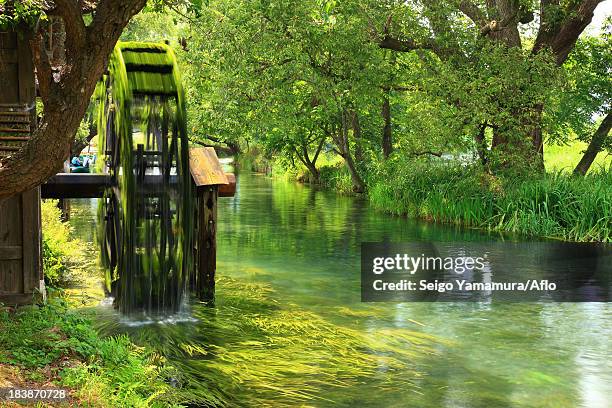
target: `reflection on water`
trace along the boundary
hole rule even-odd
[[[246,407],[252,400],[269,406],[296,405],[301,390],[312,397],[306,404],[314,406],[459,407],[607,407],[612,390],[612,366],[610,355],[612,328],[612,310],[608,303],[389,303],[365,304],[360,302],[359,245],[365,241],[388,241],[485,242],[504,238],[473,231],[419,222],[373,212],[362,199],[341,196],[255,175],[240,175],[235,198],[219,200],[218,275],[221,279],[216,310],[192,304],[197,322],[149,325],[137,327],[122,325],[110,308],[101,308],[101,327],[111,333],[123,331],[162,350],[183,374],[179,382],[194,401],[199,397],[234,398]],[[287,312],[286,324],[299,320],[305,337],[314,335],[307,327],[310,320],[315,327],[337,333],[359,333],[368,345],[364,350],[346,350],[326,337],[305,347],[307,339],[289,336],[280,323]],[[359,364],[365,360],[364,351],[379,362],[376,372],[364,371],[364,377],[354,381],[350,367],[341,367],[334,373],[326,363],[344,364],[337,354],[346,353]],[[239,298],[235,292],[248,290],[247,284],[270,285],[272,300],[263,300],[255,290],[249,298]],[[242,380],[230,389],[217,390],[214,383],[225,384],[219,374]],[[389,339],[402,333],[412,336],[399,343],[405,350],[390,347]],[[537,256],[521,259],[521,267],[538,270]],[[269,358],[269,369],[258,371],[258,361]],[[436,336],[430,352],[423,348],[429,336]],[[328,380],[334,376],[344,379],[331,387]],[[261,391],[275,382],[278,390]],[[255,356],[250,360],[244,356],[245,351]],[[288,361],[271,360],[273,355]],[[405,367],[397,361],[406,358]],[[413,359],[408,352],[417,351]]]

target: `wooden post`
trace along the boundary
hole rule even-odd
[[[61,220],[62,222],[66,222],[70,220],[70,211],[71,207],[70,204],[70,200],[66,198],[60,198],[58,201],[57,206],[61,211]]]
[[[199,299],[203,301],[213,303],[215,295],[216,250],[216,234],[217,212],[218,186],[212,185],[198,188],[197,193],[198,218],[197,253],[197,266],[196,289]]]
[[[196,192],[197,232],[195,246],[196,256],[195,291],[200,300],[213,304],[215,295],[216,251],[217,201],[219,196],[232,196],[235,189],[235,177],[230,181],[224,172],[213,148],[206,147],[190,149],[190,171]],[[229,184],[230,188],[220,191]]]
[[[0,303],[19,304],[32,302],[34,294],[39,290],[43,291],[42,278],[40,200],[40,189],[36,188],[21,194],[10,197],[0,201]],[[27,31],[17,32],[0,32],[0,83],[2,87],[0,93],[0,157],[20,149],[19,142],[25,142],[36,126],[35,93],[34,70]]]

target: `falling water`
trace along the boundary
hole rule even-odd
[[[100,204],[98,239],[102,247],[102,262],[107,270],[107,288],[115,298],[115,304],[120,311],[127,314],[163,315],[180,311],[190,283],[193,209],[189,167],[185,109],[176,60],[170,48],[162,44],[136,43],[119,43],[113,54],[107,75],[97,89],[99,142],[106,150],[104,171],[110,174],[113,186],[107,190]]]

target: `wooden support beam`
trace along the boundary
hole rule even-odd
[[[42,194],[42,198],[91,198],[102,197],[105,189],[111,185],[111,177],[105,174],[71,173],[59,173],[49,179],[46,183],[41,186]]]
[[[196,290],[198,297],[201,301],[214,303],[215,291],[216,257],[216,239],[217,217],[218,186],[205,186],[197,189],[197,199],[198,223],[196,249],[197,249]]]

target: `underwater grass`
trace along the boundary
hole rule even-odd
[[[414,162],[409,168],[394,170],[388,169],[371,181],[368,196],[373,207],[396,214],[406,214],[410,216],[441,222],[445,222],[497,231],[504,231],[530,235],[557,238],[571,241],[612,242],[612,174],[609,169],[592,172],[585,177],[577,177],[561,172],[527,178],[504,179],[482,173],[479,169],[455,165]]]
[[[421,374],[417,367],[423,357],[434,354],[441,343],[430,335],[406,329],[388,329],[369,332],[361,328],[335,324],[316,314],[302,309],[296,305],[279,305],[274,299],[274,291],[267,285],[246,283],[222,276],[217,282],[217,305],[213,308],[197,304],[192,311],[199,323],[190,327],[166,327],[162,330],[145,329],[138,332],[135,342],[145,344],[159,344],[166,358],[176,368],[179,398],[182,403],[204,406],[254,406],[273,407],[324,406],[346,403],[352,394],[345,389],[367,382],[386,392],[417,392]]]

